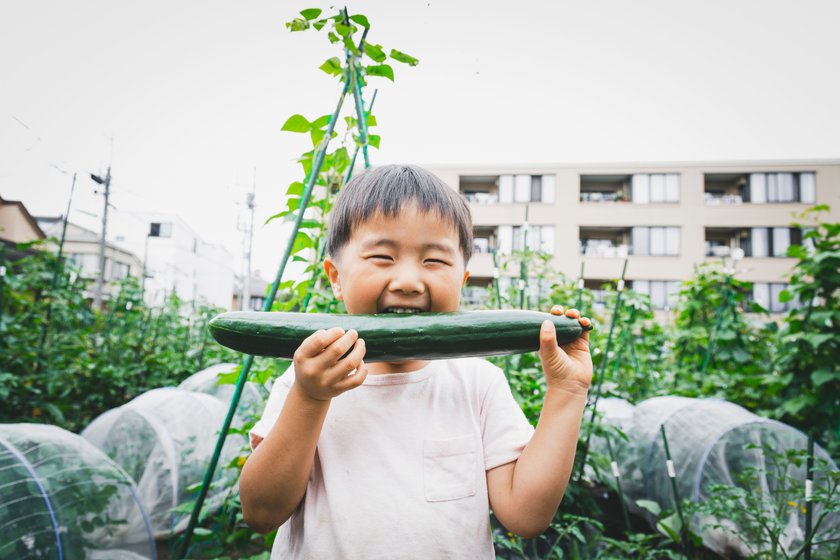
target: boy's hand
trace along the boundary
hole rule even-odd
[[[366,377],[368,371],[363,361],[366,349],[364,340],[359,338],[357,332],[352,329],[346,332],[340,326],[327,330],[318,330],[303,341],[294,354],[295,382],[308,398],[323,401],[327,401],[350,389],[360,386]],[[346,354],[352,348],[351,352]]]
[[[589,331],[584,332],[577,340],[559,347],[556,342],[556,330],[553,323],[547,320],[543,323],[540,333],[540,346],[539,353],[548,389],[556,388],[579,394],[586,394],[592,379],[593,367],[589,347]],[[581,318],[579,310],[574,309],[565,310],[565,316],[575,319],[579,319],[580,324],[585,327],[592,322],[586,317]],[[552,315],[560,315],[564,313],[563,307],[558,305],[551,309]]]

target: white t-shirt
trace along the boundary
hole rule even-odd
[[[271,558],[353,559],[440,558],[494,558],[485,471],[516,460],[534,431],[512,396],[502,371],[483,359],[467,358],[431,362],[417,372],[369,375],[363,385],[333,399],[318,442],[314,464],[302,504],[278,531]],[[253,436],[266,437],[276,421],[295,376],[292,368],[275,381],[262,418],[251,431]]]

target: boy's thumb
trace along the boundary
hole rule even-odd
[[[540,335],[540,352],[548,356],[549,356],[557,352],[558,347],[556,341],[556,330],[555,326],[551,320],[546,320],[541,324]]]

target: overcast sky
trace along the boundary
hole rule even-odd
[[[372,24],[369,40],[413,55],[422,61],[416,69],[395,63],[396,82],[370,79],[380,89],[375,108],[383,149],[372,152],[374,164],[401,162],[426,164],[541,163],[840,158],[840,5],[839,1],[568,1],[378,0],[348,3],[351,12],[367,14]],[[257,205],[254,258],[265,278],[272,279],[285,241],[280,225],[261,226],[266,217],[278,211],[287,185],[302,176],[292,160],[308,147],[303,137],[278,130],[288,116],[298,112],[312,118],[332,111],[338,96],[338,83],[317,69],[325,59],[338,54],[319,33],[288,33],[283,24],[306,7],[330,8],[324,2],[223,1],[6,0],[0,3],[0,197],[23,201],[34,215],[63,214],[73,173],[98,172],[113,163],[113,202],[119,210],[139,209],[178,213],[208,242],[224,243],[237,256],[242,245],[236,222],[256,167]],[[79,179],[71,219],[95,228],[102,203],[85,175]]]

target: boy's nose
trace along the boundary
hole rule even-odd
[[[393,271],[394,273],[388,287],[392,291],[406,293],[424,293],[425,287],[420,273],[415,266],[404,265],[395,267]]]

